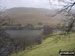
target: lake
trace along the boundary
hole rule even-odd
[[[30,37],[37,37],[42,35],[43,31],[44,30],[6,30],[6,34],[7,32],[9,34],[11,38],[17,38]]]

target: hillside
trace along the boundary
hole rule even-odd
[[[75,40],[74,36],[75,38],[75,33],[74,33],[70,35],[71,37],[70,39],[68,34],[68,36],[61,35],[57,35],[47,39],[43,41],[43,43],[39,45],[35,46],[34,46],[31,48],[24,51],[20,51],[19,53],[16,53],[9,56],[60,56],[59,53],[60,48],[62,51],[75,51]]]
[[[63,17],[60,16],[60,15],[56,17],[51,18],[53,17],[49,17],[54,14],[56,11],[54,10],[49,9],[51,10],[47,9],[37,8],[32,8],[20,7],[16,7],[18,8],[13,8],[5,10],[3,14],[3,15],[7,16],[8,14],[8,16],[11,20],[12,21],[14,22],[12,23],[23,24],[36,24],[40,22],[45,23],[43,24],[55,25],[61,22],[62,23],[61,18],[60,20],[58,19]]]

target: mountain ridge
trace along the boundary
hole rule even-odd
[[[13,23],[22,24],[36,24],[40,22],[45,23],[43,24],[55,25],[61,22],[59,21],[61,20],[55,19],[54,20],[51,16],[50,18],[50,15],[56,12],[53,10],[46,9],[40,8],[31,8],[21,7],[17,7],[15,8],[8,9],[4,11],[3,15],[8,15],[10,19],[11,19],[15,22]]]

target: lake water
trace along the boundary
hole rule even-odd
[[[10,36],[10,37],[15,38],[19,37],[17,38],[22,37],[20,38],[25,37],[36,37],[42,35],[43,31],[44,30],[6,30],[6,31]]]

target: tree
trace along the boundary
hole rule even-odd
[[[41,22],[39,22],[38,25],[43,25],[43,23]]]
[[[73,0],[59,0],[59,2],[63,2],[64,4],[65,5],[60,5],[58,6],[62,6],[61,10],[57,12],[54,16],[58,14],[63,13],[68,16],[73,16],[70,18],[70,22],[68,24],[68,29],[65,31],[68,33],[72,30],[74,22],[75,22],[75,13],[72,13],[72,10],[75,5],[75,1]],[[54,6],[55,6],[55,5],[54,4]]]
[[[44,30],[43,34],[46,35],[50,34],[54,31],[53,30],[50,26],[46,25],[44,26]]]
[[[0,56],[8,56],[8,54],[13,53],[14,49],[15,48],[11,48],[14,47],[13,42],[12,42],[10,37],[9,39],[9,34],[8,34],[3,30],[2,29],[3,26],[7,24],[5,18],[4,20],[4,16],[2,16],[3,10],[1,6],[0,9]]]
[[[2,15],[3,11],[2,7],[0,7],[0,30],[2,30],[2,27],[7,24],[7,21],[6,21],[4,16]]]

